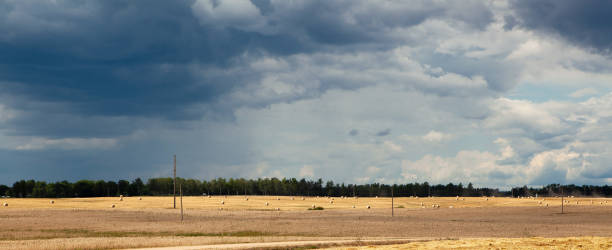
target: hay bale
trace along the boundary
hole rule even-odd
[[[352,208],[355,208],[355,205],[352,205]]]
[[[221,204],[222,205],[224,205],[224,201],[222,199]]]
[[[245,197],[245,201],[248,201],[250,199],[247,197]]]
[[[366,208],[369,209],[372,207],[369,205],[368,204]]]
[[[274,210],[279,211],[280,211],[280,208],[277,208]]]
[[[294,200],[294,197],[291,197],[291,200]]]
[[[4,207],[7,207],[8,205],[7,201],[6,203],[5,201],[3,204]]]
[[[301,200],[305,200],[304,196],[303,198],[302,196]]]
[[[316,207],[315,204],[312,204],[311,208],[312,207],[314,209]]]
[[[453,207],[454,206],[450,206],[448,207],[452,209]]]
[[[115,204],[111,204],[111,208],[115,208],[117,206]]]
[[[330,200],[330,204],[333,204],[334,201],[332,200]]]
[[[269,206],[269,202],[267,202],[266,201],[265,206]]]
[[[51,199],[50,204],[54,204],[54,200],[52,200]]]
[[[139,197],[138,200],[142,200],[142,197]]]

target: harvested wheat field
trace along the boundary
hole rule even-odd
[[[555,238],[549,238],[533,237],[531,238],[485,238],[471,239],[449,240],[427,241],[419,241],[405,244],[385,245],[374,245],[354,247],[342,247],[326,248],[330,250],[348,250],[371,249],[506,249],[510,250],[517,249],[536,249],[540,248],[553,249],[612,249],[612,238],[606,237],[577,237]]]
[[[571,244],[587,246],[605,244],[612,235],[612,200],[600,198],[568,198],[564,209],[565,213],[561,215],[560,198],[501,198],[497,197],[399,198],[394,199],[394,217],[391,217],[391,198],[367,198],[287,197],[265,196],[183,197],[184,219],[181,223],[181,209],[172,209],[173,197],[164,197],[84,198],[60,199],[17,199],[2,199],[9,205],[0,209],[0,220],[3,226],[0,230],[0,249],[94,249],[160,247],[235,243],[312,241],[330,241],[329,244],[313,244],[322,246],[356,244],[355,240],[376,240],[383,240],[394,244],[412,242],[407,245],[384,246],[399,248],[436,248],[434,244],[445,244],[449,247],[478,248],[491,243],[491,239],[475,239],[471,238],[493,238],[500,244],[509,244],[514,241],[532,245],[534,241],[543,241],[542,246]],[[585,244],[564,237],[581,237],[596,236],[600,238],[577,238]],[[307,210],[314,205],[325,210]],[[330,242],[339,240],[349,240],[341,244]],[[177,197],[177,208],[181,203]]]

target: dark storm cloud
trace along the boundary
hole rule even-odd
[[[558,34],[572,42],[584,47],[597,49],[601,51],[609,51],[612,47],[612,18],[610,14],[612,11],[612,2],[604,0],[587,0],[583,1],[561,0],[525,1],[518,1],[514,0],[511,5],[517,15],[519,24],[527,28]]]
[[[359,131],[355,129],[353,129],[349,131],[349,135],[352,136],[357,136],[359,133]]]
[[[376,135],[377,136],[381,137],[389,135],[391,133],[391,129],[384,129],[384,130],[377,132]]]
[[[430,4],[424,1],[411,4],[382,5],[369,1],[323,1],[281,2],[254,0],[253,20],[221,13],[216,16],[207,12],[199,11],[195,1],[110,1],[3,1],[0,5],[0,89],[4,104],[28,114],[4,126],[12,126],[14,134],[46,136],[50,137],[106,135],[129,133],[135,126],[94,122],[107,117],[130,117],[185,121],[199,119],[210,112],[231,114],[236,105],[252,103],[262,106],[285,99],[267,99],[236,103],[227,100],[227,94],[260,79],[259,73],[246,70],[223,74],[210,74],[207,68],[221,71],[239,68],[253,58],[264,56],[281,56],[322,51],[375,50],[397,46],[399,42],[385,34],[390,28],[414,26],[430,18],[452,19],[478,29],[490,23],[493,15],[485,5],[475,0],[460,4]],[[353,86],[344,82],[327,82],[315,91]],[[62,119],[84,121],[60,125]],[[216,7],[230,2],[210,2]],[[319,96],[309,92],[303,98]],[[49,123],[34,122],[43,120]]]

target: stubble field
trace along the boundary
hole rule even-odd
[[[564,207],[564,214],[560,213],[561,198],[503,198],[497,197],[394,198],[394,216],[391,218],[391,198],[364,198],[290,197],[262,196],[214,196],[210,197],[183,197],[184,219],[181,223],[180,200],[177,196],[177,209],[173,209],[173,197],[126,197],[121,201],[117,198],[27,199],[1,199],[9,205],[0,209],[0,248],[13,249],[93,249],[217,244],[226,243],[355,240],[385,239],[392,243],[415,242],[404,245],[384,246],[399,248],[427,248],[428,244],[437,244],[435,248],[451,247],[480,248],[496,242],[541,242],[543,246],[567,246],[569,237],[577,237],[574,245],[612,246],[612,200],[600,198],[568,198]],[[314,205],[325,210],[307,210]]]

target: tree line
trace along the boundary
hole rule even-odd
[[[462,183],[456,184],[451,183],[444,185],[440,184],[432,185],[427,182],[419,183],[396,184],[392,185],[379,183],[365,184],[355,184],[335,183],[331,181],[298,179],[294,178],[267,178],[251,179],[237,178],[204,180],[177,178],[177,188],[182,187],[184,195],[280,195],[309,196],[352,196],[367,197],[380,196],[384,197],[393,195],[398,197],[407,196],[440,196],[444,197],[461,196],[550,196],[568,195],[581,196],[612,196],[612,187],[607,185],[602,186],[584,185],[580,186],[553,184],[541,187],[515,187],[507,191],[501,191],[497,188],[475,187],[470,182],[466,187]],[[92,180],[80,180],[73,183],[67,181],[49,182],[30,180],[22,180],[15,182],[12,186],[0,185],[0,195],[11,197],[32,197],[36,198],[53,197],[59,198],[66,197],[106,197],[122,195],[127,196],[161,196],[172,195],[174,186],[173,178],[151,178],[145,182],[138,178],[132,181],[122,180],[116,181]]]

